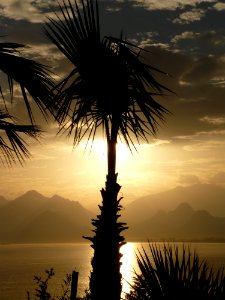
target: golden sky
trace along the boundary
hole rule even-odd
[[[151,51],[145,55],[151,64],[168,72],[172,76],[162,82],[175,91],[176,95],[163,98],[160,102],[173,113],[167,117],[166,123],[159,129],[158,137],[149,140],[149,144],[137,145],[138,152],[131,155],[123,144],[118,144],[118,181],[122,186],[120,195],[124,197],[124,204],[141,196],[172,188],[178,185],[187,185],[201,182],[225,185],[225,4],[221,1],[196,1],[180,1],[134,0],[132,1],[99,1],[104,33],[118,35],[122,28],[128,39]],[[39,143],[29,141],[32,158],[26,161],[23,167],[16,165],[9,169],[1,165],[1,178],[0,194],[9,199],[15,198],[28,190],[34,189],[47,196],[57,194],[80,202],[87,207],[93,207],[100,202],[100,190],[104,185],[106,172],[105,145],[99,135],[90,154],[90,144],[84,153],[85,142],[73,149],[71,139],[56,136],[55,125],[51,123],[47,125],[39,118],[40,123],[46,131]],[[23,43],[31,47],[25,50],[27,56],[52,66],[56,74],[64,74],[69,66],[45,37],[42,30],[46,18],[55,7],[56,1],[2,0],[0,6],[0,33],[2,40]],[[12,109],[23,119],[23,110],[19,97]]]

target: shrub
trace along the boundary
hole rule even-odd
[[[127,300],[145,300],[149,299],[154,300],[179,300],[195,300],[199,299],[210,300],[225,300],[225,283],[224,270],[220,269],[214,273],[213,267],[209,267],[206,260],[201,260],[195,251],[191,252],[190,247],[183,245],[182,249],[175,244],[163,244],[149,243],[150,256],[142,246],[142,251],[138,251],[137,256],[137,260],[140,271],[140,273],[134,272],[134,280],[131,286],[131,292],[125,296]]]
[[[35,299],[33,300],[71,300],[70,297],[71,292],[72,276],[71,274],[66,274],[65,279],[63,279],[63,281],[61,285],[61,293],[58,295],[52,295],[49,291],[49,289],[50,281],[55,274],[53,268],[49,269],[51,270],[45,270],[46,277],[44,279],[40,276],[34,276],[34,280],[37,285],[35,289]],[[76,298],[76,300],[91,300],[90,297],[90,292],[86,289],[85,292],[84,296],[80,298]],[[29,291],[27,291],[27,300],[32,300],[31,296]]]

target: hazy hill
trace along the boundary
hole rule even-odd
[[[63,198],[57,195],[50,198],[46,197],[35,191],[30,191],[12,201],[9,201],[0,208],[0,242],[31,242],[38,241],[42,242],[47,241],[73,241],[82,240],[82,234],[88,235],[90,232],[92,213],[81,206],[79,202]]]
[[[46,243],[53,242],[77,242],[82,240],[82,235],[89,233],[90,229],[82,224],[79,224],[78,220],[73,221],[68,219],[65,215],[58,212],[49,211],[45,211],[40,214],[22,229],[14,235],[13,240],[20,242],[48,242]]]
[[[221,187],[215,185],[207,184],[197,184],[192,186],[184,187],[179,187],[163,192],[143,197],[136,200],[126,206],[123,212],[123,218],[128,222],[136,221],[138,222],[149,218],[156,214],[159,210],[163,210],[166,212],[173,210],[182,202],[188,203],[193,209],[198,210],[204,209],[214,216],[225,217],[225,190]]]
[[[8,201],[5,197],[1,196],[0,197],[0,207],[8,203]]]
[[[218,217],[214,217],[209,213],[205,210],[194,210],[190,205],[186,203],[181,203],[175,210],[167,212],[163,211],[160,211],[150,218],[144,221],[137,223],[130,223],[129,230],[126,235],[129,240],[134,240],[138,241],[143,240],[145,241],[153,239],[187,240],[194,239],[202,240],[219,239],[225,239],[225,218]]]
[[[191,239],[225,239],[225,190],[215,185],[196,185],[187,187],[180,187],[161,193],[145,197],[138,199],[127,206],[122,212],[122,217],[128,223],[129,229],[124,232],[127,240],[146,241],[149,239],[174,239],[178,240]],[[90,236],[92,228],[91,219],[96,217],[82,206],[79,202],[66,199],[58,195],[50,197],[46,197],[35,191],[30,191],[11,201],[5,199],[0,197],[0,236],[0,243],[13,242],[21,242],[25,243],[34,242],[85,242],[81,235]]]

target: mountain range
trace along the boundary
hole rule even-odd
[[[180,186],[170,190],[159,193],[146,196],[137,199],[125,207],[123,214],[124,219],[129,222],[133,220],[139,222],[150,218],[160,210],[164,210],[166,212],[173,210],[181,203],[187,203],[195,210],[200,210],[204,209],[214,216],[221,217],[225,217],[225,189],[219,186],[211,184],[196,184],[190,186],[184,187]]]
[[[91,218],[93,218],[93,214],[80,205],[80,203],[76,201],[72,201],[56,195],[50,198],[46,197],[35,191],[28,191],[28,192],[14,200],[8,201],[1,201],[0,210],[0,243],[15,242],[23,243],[30,242],[74,242],[83,241],[82,236],[90,233]]]
[[[180,203],[176,209],[168,212],[161,210],[151,217],[141,222],[133,222],[129,223],[130,231],[127,231],[126,236],[127,239],[132,241],[163,240],[183,241],[187,240],[210,241],[225,241],[225,217],[215,217],[205,210],[195,210],[187,203]]]
[[[141,241],[149,239],[174,240],[214,240],[225,241],[225,189],[219,186],[210,184],[197,184],[185,187],[180,186],[170,190],[140,198],[127,205],[123,213],[123,220],[128,223],[129,229],[126,233],[127,240],[139,240]]]
[[[140,198],[127,205],[122,211],[122,221],[127,222],[129,229],[123,233],[128,241],[143,241],[159,239],[168,240],[206,240],[225,241],[225,190],[219,186],[199,184],[187,187],[179,187],[160,193]],[[0,243],[64,242],[84,242],[83,235],[92,235],[91,219],[96,217],[93,213],[86,209],[77,201],[72,201],[57,195],[49,198],[44,196],[36,191],[28,191],[27,193],[13,200],[7,200],[2,196],[0,196]]]

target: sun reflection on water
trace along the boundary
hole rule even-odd
[[[133,243],[129,242],[130,243],[126,243],[123,247],[122,245],[120,253],[123,254],[121,261],[122,263],[120,271],[121,271],[122,276],[123,294],[129,292],[131,287],[130,284],[132,284],[132,280],[134,275],[134,270],[136,270],[137,272],[138,267],[136,257],[137,247],[137,243]]]

